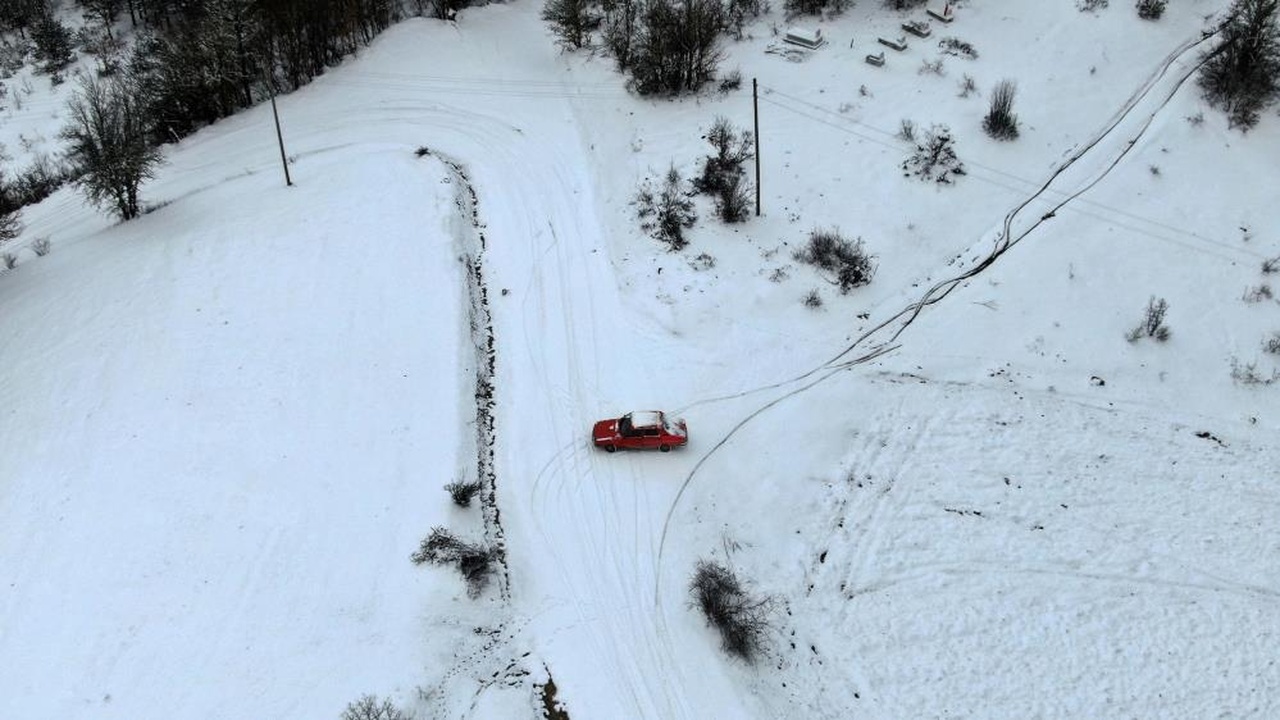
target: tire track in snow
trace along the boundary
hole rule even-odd
[[[916,300],[885,320],[864,332],[828,361],[797,376],[779,382],[729,395],[698,401],[682,408],[744,397],[766,390],[804,383],[750,412],[700,457],[686,476],[666,515],[659,541],[654,589],[655,603],[661,604],[661,566],[672,519],[685,492],[708,459],[717,452],[745,425],[784,400],[800,394],[825,381],[841,370],[861,365],[897,348],[898,337],[930,306],[939,303],[964,283],[990,268],[1006,253],[1065,207],[1102,181],[1128,155],[1162,109],[1205,62],[1204,57],[1178,74],[1162,97],[1115,156],[1075,190],[1067,193],[1045,213],[1015,235],[1014,224],[1029,206],[1049,194],[1061,192],[1052,188],[1055,182],[1110,138],[1161,83],[1180,58],[1218,36],[1221,26],[1183,42],[1168,54],[1156,69],[1097,133],[1083,145],[1074,150],[1065,162],[1055,169],[1039,188],[1008,212],[1003,219],[992,249],[973,266],[957,275],[934,284]],[[850,359],[845,359],[870,343],[871,351]]]

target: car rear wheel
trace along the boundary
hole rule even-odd
[[[603,446],[603,447],[606,452],[611,453],[615,452],[616,448],[613,444],[607,444]]]
[[[671,446],[667,444],[662,444],[659,448],[661,452],[669,452],[671,448]]]

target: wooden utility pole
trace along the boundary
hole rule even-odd
[[[273,115],[281,159],[287,186],[292,186],[292,183],[289,171],[287,157],[284,147],[281,128],[273,84],[268,80],[267,85],[269,89],[270,93]]]
[[[756,78],[753,78],[752,88],[753,90],[753,115],[755,150],[755,188],[756,202],[755,213],[757,217],[761,215],[761,192],[760,139],[758,109],[758,83]]]

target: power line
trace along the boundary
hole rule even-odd
[[[791,105],[773,100],[766,96],[761,98],[765,102],[791,113],[883,147],[901,149],[900,142],[889,143],[849,127],[854,125],[884,137],[897,138],[894,134],[840,113],[771,88],[766,91],[822,114],[835,117],[840,122],[833,122],[798,109]],[[1104,212],[1128,218],[1226,251],[1259,259],[1265,257],[1262,253],[1230,244],[1224,241],[1182,229],[1154,219],[1081,197],[1077,202],[1090,206]],[[1151,238],[1176,244],[1182,247],[1224,257],[1220,254],[1119,222],[1112,218],[1082,209],[1074,204],[1064,209],[1083,215],[1106,221],[1125,229]],[[1038,188],[1041,184],[998,168],[970,161],[967,165],[1016,182],[1028,188]],[[1023,188],[1014,187],[982,174],[971,174],[975,179],[1014,192],[1022,192]],[[1069,197],[1071,193],[1050,187],[1048,193],[1060,199]]]

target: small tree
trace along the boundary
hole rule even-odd
[[[392,704],[390,700],[380,700],[376,695],[365,695],[358,700],[349,704],[340,716],[340,720],[411,720],[407,714]]]
[[[666,173],[663,185],[656,196],[647,183],[643,185],[638,193],[636,202],[639,207],[638,214],[641,220],[641,227],[647,232],[651,232],[654,238],[667,244],[670,250],[679,251],[688,244],[683,233],[684,229],[692,227],[696,222],[697,218],[693,203],[684,187],[684,181],[673,164]]]
[[[966,171],[963,163],[959,160],[954,148],[954,140],[948,127],[944,125],[934,125],[916,145],[912,154],[903,162],[902,167],[905,175],[913,175],[924,180],[930,180],[940,184],[950,184],[956,176],[964,175]]]
[[[61,69],[71,63],[73,48],[72,33],[45,7],[32,27],[32,39],[36,46],[36,56],[45,71],[51,73]]]
[[[998,140],[1009,140],[1016,139],[1019,133],[1017,116],[1012,111],[1013,103],[1016,92],[1016,84],[1012,81],[1007,79],[998,82],[991,94],[989,111],[983,121],[983,127],[989,136]]]
[[[1200,84],[1208,101],[1227,112],[1232,125],[1248,129],[1257,122],[1261,109],[1275,98],[1280,80],[1280,29],[1277,18],[1280,0],[1235,0],[1221,29],[1221,42],[1208,53],[1201,71]]]
[[[1167,0],[1138,0],[1136,5],[1138,16],[1143,19],[1152,20],[1157,20],[1162,17],[1167,4]]]
[[[101,80],[89,79],[82,84],[80,94],[70,102],[71,122],[63,131],[63,137],[70,141],[66,156],[76,167],[79,175],[78,184],[92,202],[110,209],[126,222],[140,215],[139,188],[143,181],[153,176],[155,168],[161,163],[161,153],[150,141],[150,120],[131,81],[114,77]]]
[[[719,45],[720,34],[727,28],[727,18],[721,0],[680,0],[679,4],[671,0],[648,0],[639,14],[630,50],[631,87],[641,95],[673,95],[697,90],[714,78],[722,55]]]
[[[692,183],[696,191],[714,196],[718,216],[727,223],[741,222],[746,219],[750,201],[751,186],[744,180],[744,163],[754,157],[753,148],[754,139],[751,133],[736,130],[726,117],[721,116],[716,118],[705,138],[715,153],[704,158],[702,172]]]
[[[1152,296],[1145,309],[1142,322],[1134,328],[1125,337],[1130,342],[1135,342],[1143,337],[1149,337],[1161,342],[1167,341],[1171,334],[1170,328],[1163,322],[1168,309],[1168,304],[1165,299]]]
[[[559,44],[564,47],[578,50],[589,44],[589,32],[599,25],[599,18],[594,14],[593,5],[589,0],[547,0],[542,10],[541,19],[549,25]]]

